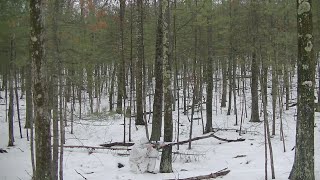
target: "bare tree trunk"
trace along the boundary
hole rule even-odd
[[[258,28],[258,24],[257,5],[257,1],[255,0],[251,0],[250,5],[250,12],[252,19],[251,25],[252,29],[252,33],[256,34],[252,36],[252,44],[253,50],[252,48],[251,65],[251,99],[252,97],[251,106],[251,117],[250,122],[260,122],[259,113],[259,100],[258,89],[259,81],[258,83],[259,71],[259,64],[257,56],[257,46],[258,38],[257,40]]]
[[[163,27],[162,3],[159,3],[158,14],[158,20],[156,38],[156,47],[155,68],[155,91],[153,109],[152,130],[150,141],[160,141],[162,122],[162,116],[163,94],[163,61],[162,63],[163,57],[163,30],[162,25]]]
[[[286,152],[285,139],[285,137],[283,129],[283,121],[282,117],[283,109],[283,100],[282,93],[283,95],[283,90],[282,90],[280,94],[280,89],[282,89],[284,88],[278,88],[279,93],[280,95],[278,96],[279,100],[278,99],[279,105],[279,109],[280,113],[279,111],[280,117],[280,140],[283,141],[283,148],[284,152]]]
[[[232,96],[233,83],[232,78],[232,60],[233,62],[232,56],[229,56],[228,63],[228,72],[229,88],[228,103],[228,108],[227,115],[230,115],[231,114],[231,110]]]
[[[278,79],[277,70],[276,66],[277,62],[274,62],[273,66],[272,67],[272,112],[273,110],[272,117],[272,135],[275,135],[275,130],[276,128],[275,126],[276,122],[275,124],[276,118],[276,107],[278,92]],[[276,61],[276,59],[274,60]]]
[[[184,60],[183,69],[183,109],[184,115],[187,115],[188,110],[187,109],[187,84],[188,84],[187,81],[187,70],[186,63]]]
[[[207,39],[208,51],[208,56],[206,65],[207,67],[207,72],[206,76],[207,84],[207,91],[206,106],[207,120],[205,130],[204,132],[207,133],[212,131],[212,109],[213,89],[213,56],[212,37],[212,16],[211,12],[212,2],[213,1],[209,0],[208,6],[209,8],[208,7],[207,24],[207,33],[208,41]]]
[[[130,0],[130,97],[129,120],[129,139],[130,143],[132,141],[131,136],[132,118],[132,106],[134,106],[133,101],[133,94],[135,80],[134,79],[134,70],[133,53],[133,7],[134,3]]]
[[[35,119],[36,161],[35,180],[49,180],[52,178],[51,171],[51,145],[50,120],[48,116],[48,96],[47,92],[46,71],[46,67],[44,45],[44,20],[42,12],[43,8],[44,9],[42,0],[31,0],[30,3],[31,36],[30,38],[31,40],[30,48],[32,61],[33,77],[33,85],[34,99],[36,114]]]
[[[58,111],[58,77],[61,76],[58,67],[61,62],[60,55],[59,45],[58,28],[58,19],[60,15],[60,0],[54,0],[51,5],[50,9],[52,14],[51,18],[52,22],[52,29],[53,51],[53,56],[54,60],[52,64],[53,68],[53,73],[51,77],[52,79],[52,85],[51,83],[52,89],[52,108],[53,112],[52,116],[53,126],[53,138],[52,159],[52,179],[54,180],[58,179],[58,170],[59,162],[58,164],[59,148],[59,130],[58,126],[59,122]]]
[[[33,118],[33,110],[32,93],[32,78],[31,65],[30,58],[27,62],[26,69],[26,113],[26,117],[25,128],[27,128],[31,129],[31,126],[33,126],[33,124],[31,124],[31,122]]]
[[[315,66],[313,44],[313,32],[312,9],[312,1],[303,1],[297,0],[297,12],[298,46],[298,65],[297,110],[296,142],[295,155],[294,164],[289,179],[294,180],[315,180],[314,166],[315,164],[314,157],[314,123],[315,119],[314,114],[314,98]]]
[[[226,107],[226,102],[227,86],[227,63],[226,65],[225,61],[220,61],[222,69],[222,92],[221,107]]]
[[[62,116],[62,92],[63,94],[62,89],[66,90],[65,89],[63,85],[64,85],[62,78],[61,74],[59,77],[59,82],[60,86],[59,90],[60,102],[60,136],[60,145],[59,162],[59,179],[62,180],[63,180],[63,158],[64,150],[63,146],[65,143],[65,124],[64,120],[66,120],[66,116],[65,115],[63,119]],[[63,71],[62,70],[61,63],[59,66],[59,72]],[[66,111],[66,109],[63,110]],[[65,102],[66,104],[66,99]]]
[[[251,117],[250,122],[260,122],[259,113],[258,93],[258,80],[259,72],[257,59],[256,54],[256,52],[253,52],[252,56],[251,73],[252,78],[251,83],[251,95],[252,99],[251,112]]]
[[[17,113],[19,126],[20,138],[23,138],[22,133],[21,120],[20,116],[19,101],[18,86],[18,79],[17,77],[18,75],[16,70],[17,66],[14,71],[15,73],[14,78],[15,76],[15,87],[16,103]],[[21,88],[21,92],[22,94],[22,90]]]
[[[89,95],[90,111],[91,115],[93,112],[93,78],[92,65],[90,65],[86,68],[87,80],[87,91]]]
[[[111,82],[109,94],[109,105],[110,111],[113,111],[113,105],[114,101],[113,103],[114,88],[115,77],[116,71],[116,65],[112,65],[114,66],[114,68],[112,72],[111,78]]]
[[[262,70],[263,72],[261,74],[261,83],[260,81],[262,94],[263,112],[264,116],[265,136],[265,140],[268,144],[270,156],[270,162],[272,177],[272,179],[275,179],[274,163],[273,158],[273,152],[270,135],[269,125],[268,121],[267,102],[267,78],[268,68],[264,61],[262,59]],[[264,152],[267,153],[267,152],[268,151]]]
[[[25,70],[23,66],[20,71],[20,73],[19,72],[15,74],[20,74],[21,77],[20,76],[20,80],[21,90],[20,99],[23,99],[23,97],[25,93],[25,78],[26,80],[25,75]],[[19,79],[18,76],[17,79]]]
[[[176,137],[178,143],[179,142],[180,128],[180,109],[179,111],[180,105],[180,90],[178,74],[178,69],[177,52],[177,38],[176,21],[177,17],[176,12],[173,16],[173,24],[174,42],[174,51],[175,69],[175,75],[177,80],[176,83],[177,90],[176,94],[177,100],[177,139]],[[177,8],[177,0],[174,0],[174,10],[178,9]],[[177,149],[179,150],[179,145],[177,145]],[[181,75],[180,78],[181,80]]]
[[[168,0],[160,0],[160,3],[162,3],[163,25],[163,53],[164,73],[163,77],[164,83],[164,97],[166,100],[164,104],[164,141],[167,142],[171,142],[172,140],[173,133],[172,114],[172,93],[171,91],[172,87],[170,79],[171,77],[171,70],[170,65],[171,57],[169,48],[170,44],[169,40],[170,26],[170,1]],[[161,158],[160,167],[160,172],[165,173],[169,173],[173,172],[172,167],[172,146],[165,146],[163,149]]]
[[[71,130],[70,133],[73,134],[74,130],[73,132],[74,128],[73,130],[74,126],[74,111],[75,107],[74,109],[75,105],[75,87],[73,82],[71,82],[72,90],[72,96],[71,109],[71,113],[70,122],[71,120],[70,124],[71,128],[70,126]]]
[[[8,78],[9,84],[9,103],[8,118],[9,132],[8,130],[9,135],[9,139],[8,146],[13,146],[14,144],[14,134],[13,130],[14,116],[14,98],[13,81],[14,81],[13,74],[14,69],[13,71],[14,66],[13,65],[15,57],[15,35],[13,34],[11,38],[10,45],[10,53],[9,72]]]
[[[118,88],[117,107],[117,113],[120,114],[122,113],[122,98],[125,98],[125,61],[124,52],[125,54],[124,45],[124,22],[125,8],[125,4],[126,6],[125,0],[120,0],[120,41],[120,56],[121,62],[119,63],[118,72]],[[123,113],[125,110],[124,108],[124,110]]]
[[[189,136],[189,140],[188,149],[191,149],[191,142],[193,131],[193,123],[195,108],[196,103],[197,105],[198,85],[198,81],[196,73],[197,73],[196,68],[196,67],[198,60],[198,27],[196,26],[193,27],[194,33],[194,50],[193,68],[192,74],[193,82],[193,92],[192,99],[191,116],[190,127]],[[193,15],[195,23],[197,23],[197,15],[194,9]],[[196,0],[194,2],[197,9],[198,1],[199,0]]]
[[[318,95],[317,108],[317,112],[320,112],[320,64],[319,60],[320,52],[318,52],[317,55],[316,61],[318,65],[317,69],[318,71]]]
[[[289,76],[288,68],[285,64],[284,67],[284,75],[285,91],[285,98],[286,110],[289,110],[290,97],[290,93]]]
[[[136,61],[136,69],[137,67],[136,76],[136,103],[137,109],[136,120],[135,124],[138,125],[145,125],[145,123],[143,119],[143,63],[144,53],[143,32],[143,4],[142,0],[137,0],[136,3],[137,12],[136,15],[136,38],[137,42]]]

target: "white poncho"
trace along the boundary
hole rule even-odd
[[[155,168],[156,160],[157,159],[159,154],[157,150],[152,147],[147,138],[142,138],[137,142],[135,144],[130,152],[129,161],[130,167],[133,172],[137,173],[154,172]]]

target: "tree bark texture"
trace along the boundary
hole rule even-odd
[[[14,131],[13,127],[14,121],[14,97],[13,82],[14,80],[13,75],[14,77],[13,71],[14,73],[13,66],[13,61],[15,57],[15,35],[12,35],[12,37],[10,43],[10,54],[9,73],[9,80],[8,78],[9,84],[9,100],[8,119],[8,128],[9,137],[8,146],[13,146],[14,144]],[[7,100],[7,97],[6,98]]]
[[[259,71],[259,64],[257,54],[257,49],[258,41],[257,37],[258,29],[258,19],[256,6],[257,2],[256,0],[251,0],[251,11],[250,9],[251,13],[252,20],[251,24],[253,36],[252,41],[253,50],[252,48],[251,67],[251,99],[252,97],[251,106],[251,117],[250,122],[260,122],[259,113],[259,98],[258,89],[259,81],[258,83]]]
[[[143,1],[141,0],[136,0],[136,11],[137,9],[136,16],[136,39],[137,43],[136,58],[136,98],[137,98],[136,102],[137,114],[135,124],[138,125],[144,125],[145,123],[143,119],[143,99],[142,101],[143,95],[143,63],[144,53],[143,32]]]
[[[51,9],[52,17],[51,15],[52,25],[52,30],[53,52],[53,58],[54,58],[52,63],[53,71],[51,78],[52,84],[51,82],[52,90],[52,111],[53,111],[52,115],[53,125],[53,138],[52,159],[52,179],[54,180],[58,179],[58,168],[59,140],[59,131],[58,104],[58,80],[59,72],[58,65],[60,62],[60,57],[59,59],[60,53],[59,49],[58,28],[58,20],[60,8],[60,0],[54,0],[51,5]]]
[[[162,116],[163,94],[163,30],[162,28],[163,24],[162,7],[162,3],[159,3],[158,16],[158,20],[156,38],[156,47],[155,68],[155,91],[153,108],[152,131],[150,140],[153,141],[160,141],[162,122]]]
[[[312,6],[312,1],[310,0],[300,1],[302,0],[297,0],[297,16],[298,38],[298,82],[297,93],[298,97],[297,102],[297,115],[296,138],[295,159],[290,179],[293,180],[315,180],[314,169],[314,100],[314,94],[315,72],[315,63],[313,47],[313,29],[311,8]]]
[[[164,70],[163,74],[164,86],[164,97],[166,100],[164,104],[164,141],[167,142],[171,142],[173,137],[173,133],[172,110],[172,87],[170,79],[171,79],[171,72],[170,63],[171,59],[169,48],[170,18],[170,1],[168,0],[162,0],[162,1],[163,27],[162,25],[163,31],[163,56]],[[160,172],[165,173],[169,173],[173,172],[172,165],[172,146],[167,146],[169,147],[164,147],[162,153],[160,167]]]
[[[33,86],[35,110],[35,130],[36,168],[34,176],[34,180],[47,180],[52,179],[51,172],[51,145],[50,124],[50,120],[48,114],[48,103],[46,78],[44,42],[44,20],[42,12],[43,8],[44,9],[42,0],[30,0],[30,16],[31,28],[30,37],[31,41],[30,46],[30,50],[32,62],[33,78]]]
[[[125,55],[124,46],[124,24],[125,6],[125,0],[120,0],[120,61],[118,69],[118,88],[117,107],[117,113],[122,113],[122,98],[126,97],[125,96],[125,60],[124,53]]]
[[[206,106],[207,120],[205,130],[206,134],[207,133],[212,131],[212,108],[213,88],[213,56],[212,37],[212,17],[211,12],[212,2],[213,1],[209,0],[208,8],[207,25],[207,34],[208,39],[207,41],[208,49],[207,68],[206,81],[207,79],[207,91]]]

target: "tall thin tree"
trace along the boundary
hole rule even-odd
[[[46,94],[47,88],[46,79],[44,41],[45,34],[44,33],[44,25],[43,10],[45,9],[43,5],[44,1],[42,0],[30,0],[30,16],[31,28],[30,37],[31,41],[30,46],[30,50],[32,62],[33,76],[33,90],[34,94],[35,114],[35,127],[36,159],[36,168],[34,176],[34,180],[48,180],[52,179],[51,172],[51,145],[50,124],[50,120],[48,116],[47,93]]]
[[[143,119],[143,99],[142,101],[143,95],[143,65],[144,51],[143,30],[143,1],[141,0],[136,0],[136,10],[137,8],[136,17],[136,39],[137,43],[136,58],[136,96],[137,100],[136,101],[137,111],[135,123],[137,125],[144,125],[145,123]]]
[[[125,18],[124,20],[125,14],[125,7],[126,5],[125,0],[120,0],[120,13],[119,11],[120,17],[120,62],[118,65],[118,88],[117,107],[117,113],[122,113],[122,98],[125,98],[125,60],[124,53],[125,55],[124,44],[124,24]]]
[[[163,74],[164,88],[164,97],[166,100],[164,104],[164,141],[167,142],[171,142],[172,140],[173,134],[172,111],[172,94],[171,73],[171,69],[170,64],[171,59],[169,47],[170,19],[170,0],[162,0],[162,4],[163,24],[163,56],[164,70]],[[172,167],[172,146],[165,146],[163,149],[161,158],[160,167],[160,172],[164,173],[168,173],[173,172]]]
[[[156,47],[155,68],[155,91],[153,108],[152,127],[151,140],[156,141],[160,141],[162,123],[162,119],[163,91],[163,43],[163,31],[162,27],[163,23],[162,12],[162,3],[159,3],[158,10],[158,20],[156,36]]]
[[[207,41],[208,49],[207,68],[207,72],[206,76],[207,84],[207,92],[206,107],[207,119],[205,131],[206,133],[211,132],[212,128],[212,108],[213,88],[213,56],[212,37],[212,12],[211,14],[212,8],[212,2],[213,1],[209,0],[207,6],[208,10],[207,11]]]

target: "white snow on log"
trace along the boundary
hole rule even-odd
[[[298,14],[301,15],[302,14],[310,11],[311,7],[309,2],[304,1],[305,2],[301,2],[303,3],[299,4],[298,10]]]
[[[37,38],[34,36],[32,36],[31,39],[34,43],[35,42],[37,41]]]
[[[312,83],[313,85],[312,81],[305,81],[301,84],[307,86],[312,87]]]

